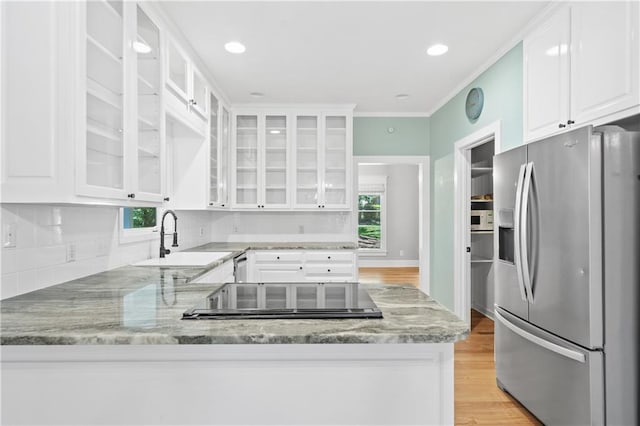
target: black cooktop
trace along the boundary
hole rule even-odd
[[[182,319],[316,319],[339,318],[382,318],[382,313],[365,290],[356,283],[229,283],[216,290],[204,299],[202,303],[184,313]]]

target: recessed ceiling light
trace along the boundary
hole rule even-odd
[[[140,41],[135,41],[132,43],[132,47],[135,52],[144,54],[149,53],[152,51],[151,47],[145,43]]]
[[[437,44],[430,46],[427,50],[427,54],[431,56],[437,56],[442,55],[448,51],[448,46],[441,44]]]
[[[281,132],[280,130],[274,129],[275,130],[270,130],[270,134],[280,134]]]
[[[261,98],[265,96],[264,93],[258,92],[251,92],[250,95],[251,96],[255,98]]]
[[[224,46],[227,51],[231,53],[238,54],[244,53],[246,51],[246,47],[241,43],[236,41],[227,42]]]
[[[404,100],[409,98],[409,95],[407,94],[398,94],[394,97],[399,100]]]

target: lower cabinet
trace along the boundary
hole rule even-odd
[[[234,282],[234,265],[233,260],[228,260],[221,265],[207,272],[203,275],[199,277],[191,282],[198,283],[221,283]]]
[[[266,250],[262,251],[249,251],[247,256],[248,260],[248,282],[352,282],[358,280],[357,261],[355,250],[339,250],[331,251],[309,250]]]

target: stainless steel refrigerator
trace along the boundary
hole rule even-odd
[[[585,127],[499,154],[494,158],[495,228],[497,235],[496,252],[495,359],[498,386],[517,399],[542,422],[549,425],[640,425],[638,382],[639,369],[640,299],[640,118],[628,120],[629,126]]]

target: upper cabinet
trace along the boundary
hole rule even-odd
[[[168,105],[174,115],[178,115],[185,119],[193,121],[195,127],[201,127],[208,119],[208,84],[203,76],[180,46],[173,39],[168,38],[167,42],[166,69],[166,86],[168,90]]]
[[[314,210],[323,209],[347,210],[351,208],[350,197],[352,145],[352,109],[329,111],[302,111],[290,106],[286,109],[283,105],[282,112],[259,112],[247,110],[236,111],[234,115],[234,131],[232,171],[233,208]]]
[[[289,173],[289,118],[287,114],[269,113],[235,113],[234,118],[234,153],[232,166],[233,174],[232,185],[234,190],[232,203],[234,207],[255,209],[286,208],[290,206],[288,177]]]
[[[228,204],[228,186],[227,182],[228,178],[229,146],[229,114],[226,108],[222,107],[215,95],[210,92],[209,112],[210,110],[209,125],[210,155],[209,156],[209,196],[208,205],[211,207],[226,207]]]
[[[77,141],[76,172],[77,192],[81,195],[105,198],[160,202],[163,196],[164,145],[162,131],[163,122],[161,98],[161,55],[160,30],[143,9],[134,3],[111,1],[94,1],[79,4],[85,18],[79,22],[83,57],[80,82],[84,88],[78,108],[86,119],[79,130]]]
[[[349,199],[351,176],[352,141],[351,134],[351,115],[343,113],[324,113],[312,115],[295,115],[296,127],[295,131],[294,186],[294,207],[305,209],[322,209],[326,208],[341,209],[350,209]]]
[[[640,29],[638,3],[633,1],[615,2],[581,2],[562,7],[544,23],[524,40],[524,140],[529,141],[563,131],[570,127],[616,118],[640,104],[640,46],[638,41]]]

